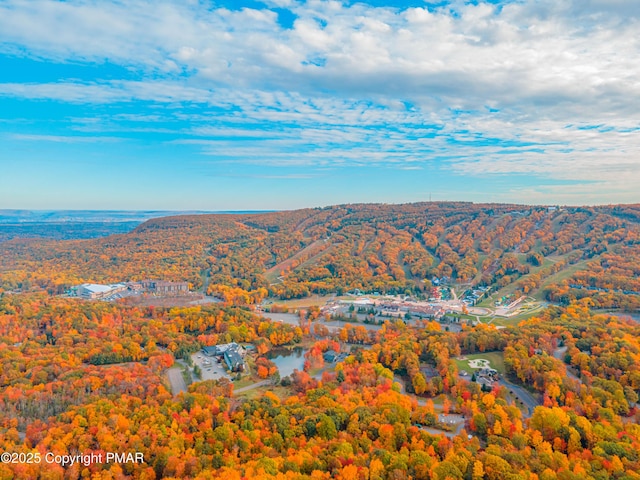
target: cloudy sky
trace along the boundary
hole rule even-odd
[[[363,1],[289,0],[161,1],[121,0],[46,1],[0,0],[0,208],[175,209],[282,209],[352,202],[406,202],[432,199],[555,204],[640,202],[640,2],[636,0],[571,0],[467,1],[373,0]]]

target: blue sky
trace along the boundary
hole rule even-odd
[[[227,1],[36,1],[3,0],[0,9],[0,208],[53,209],[285,209],[353,202],[411,202],[431,199],[554,204],[634,203],[640,201],[640,41],[640,2],[623,0],[401,1],[249,0]]]

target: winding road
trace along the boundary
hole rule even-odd
[[[438,416],[438,421],[443,424],[448,423],[457,427],[452,431],[447,431],[433,427],[429,427],[425,426],[417,425],[420,429],[428,432],[433,435],[438,435],[443,434],[449,438],[453,438],[459,435],[465,426],[465,418],[458,414],[448,414],[440,413]]]
[[[571,368],[564,363],[564,356],[567,350],[566,346],[560,347],[555,349],[553,353],[554,358],[560,360],[564,364],[566,369],[567,377],[579,382],[582,383],[582,380],[578,376],[574,374]]]
[[[447,431],[433,427],[429,427],[415,424],[413,425],[433,435],[438,435],[443,434],[449,438],[457,437],[465,426],[465,420],[461,415],[455,414],[438,413],[438,421],[441,423],[449,423],[457,425],[454,431]],[[428,400],[406,392],[405,380],[401,377],[397,375],[394,375],[392,380],[400,385],[400,393],[417,401],[418,405],[425,406]],[[434,409],[442,411],[442,406],[434,403]]]
[[[524,388],[518,385],[514,384],[503,378],[502,378],[497,382],[506,388],[516,396],[522,403],[527,409],[527,411],[524,415],[524,418],[530,418],[532,415],[535,407],[542,405],[533,395]]]
[[[173,395],[177,395],[181,392],[187,391],[187,386],[183,377],[182,372],[180,367],[173,367],[168,369],[166,373],[170,383]]]
[[[247,386],[236,389],[234,389],[234,395],[236,394],[245,392],[263,386],[269,385],[273,383],[272,380],[268,379],[267,380],[263,380]]]

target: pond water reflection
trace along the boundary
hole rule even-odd
[[[275,363],[278,368],[281,377],[287,376],[293,373],[294,369],[301,371],[305,362],[304,354],[306,353],[306,349],[299,347],[295,347],[290,349],[286,348],[282,348],[274,349],[266,353],[265,356],[270,360]]]

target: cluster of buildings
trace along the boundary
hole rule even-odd
[[[474,306],[483,298],[487,295],[491,287],[481,286],[474,289],[470,289],[465,292],[462,300],[466,305],[470,306]]]
[[[360,309],[365,308],[368,313],[374,313],[382,316],[404,318],[408,314],[413,317],[438,320],[442,319],[449,310],[445,304],[440,304],[433,302],[428,302],[410,301],[406,296],[404,300],[400,299],[380,299],[372,300],[366,297],[362,297],[354,301],[340,301],[333,303],[329,303],[320,309],[322,314],[335,314],[344,313],[347,306],[352,306]]]
[[[85,283],[71,289],[70,294],[82,298],[96,300],[112,300],[126,296],[144,293],[148,293],[161,296],[176,295],[185,295],[189,293],[189,286],[187,282],[176,282],[148,280],[137,282],[130,282],[110,284],[105,285],[101,284]]]
[[[434,319],[439,319],[443,317],[447,311],[445,307],[441,305],[422,302],[398,301],[379,301],[374,304],[376,308],[382,315],[400,317],[404,317],[407,313],[416,317]]]
[[[492,368],[488,367],[483,367],[474,371],[472,375],[471,380],[477,383],[482,386],[485,386],[491,388],[499,379],[499,375],[498,371]],[[465,377],[470,374],[464,370],[460,371],[461,376]]]
[[[205,356],[212,357],[218,357],[219,361],[224,361],[231,372],[240,372],[244,370],[244,355],[246,355],[246,350],[241,346],[234,342],[212,346],[203,347],[202,352]]]
[[[128,285],[131,290],[147,292],[158,295],[178,295],[187,294],[189,291],[189,287],[187,282],[174,282],[158,280],[144,280],[139,282],[130,282]]]

